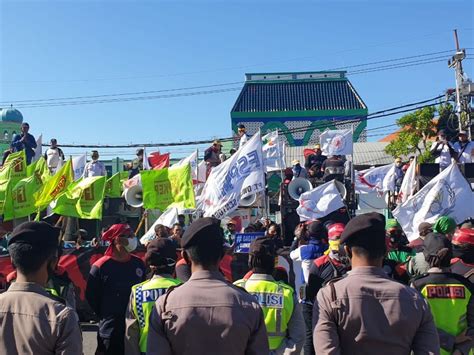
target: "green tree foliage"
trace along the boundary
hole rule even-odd
[[[401,129],[398,137],[394,140],[385,148],[385,152],[395,157],[403,155],[407,156],[416,154],[418,162],[423,163],[430,162],[433,160],[429,152],[431,145],[430,139],[436,135],[437,130],[437,126],[434,120],[435,114],[438,111],[433,107],[426,107],[408,114],[398,119],[396,123]]]

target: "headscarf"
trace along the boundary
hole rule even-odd
[[[386,222],[385,229],[388,230],[392,228],[400,228],[400,225],[397,220],[392,218],[393,219],[387,219]]]
[[[114,224],[107,230],[102,234],[102,240],[109,242],[110,242],[110,244],[107,249],[104,255],[108,256],[112,256],[113,254],[113,241],[117,239],[119,237],[124,237],[128,238],[129,236],[133,234],[131,227],[127,224]]]
[[[433,226],[433,230],[434,232],[444,234],[444,235],[451,234],[455,231],[456,227],[456,223],[454,219],[450,217],[446,216],[442,216],[437,220]]]

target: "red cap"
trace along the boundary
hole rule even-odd
[[[341,235],[344,230],[345,226],[343,223],[337,223],[330,225],[330,227],[328,229],[328,237],[330,240],[339,239]]]
[[[453,237],[452,242],[454,244],[467,244],[474,245],[474,229],[465,228],[461,228],[456,231]]]

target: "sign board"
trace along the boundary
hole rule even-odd
[[[264,236],[264,232],[257,232],[255,233],[237,233],[235,236],[235,248],[234,252],[237,253],[249,253],[249,249],[250,245],[251,242],[258,237]]]

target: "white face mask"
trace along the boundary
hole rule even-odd
[[[130,253],[131,252],[132,252],[137,248],[138,242],[136,237],[132,238],[129,238],[128,241],[128,245],[124,246],[125,250]]]

